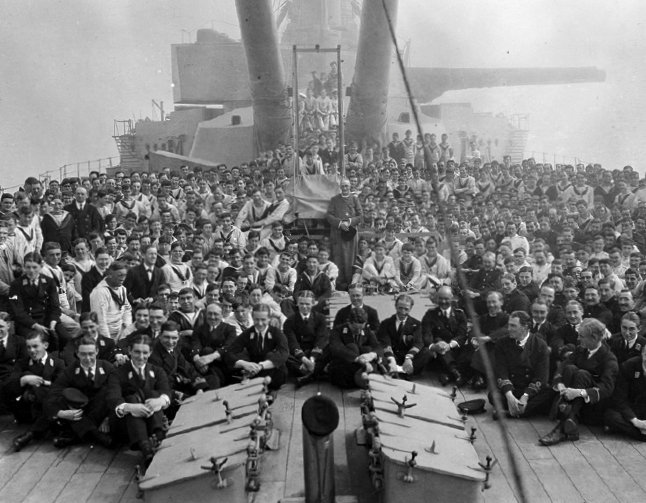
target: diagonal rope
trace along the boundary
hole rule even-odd
[[[477,339],[480,351],[486,372],[488,389],[493,397],[496,410],[503,411],[500,393],[494,388],[495,378],[492,365],[481,334],[477,316],[475,312],[472,299],[467,293],[464,297],[467,314],[472,324],[472,330]],[[423,133],[416,104],[413,97],[402,57],[400,53],[392,20],[385,0],[381,1],[387,21],[390,35],[395,48],[397,60],[418,132],[423,138]],[[498,424],[510,463],[513,477],[518,490],[518,496],[520,503],[527,503],[525,488],[516,457],[511,446],[511,441],[507,431],[505,414],[500,413]],[[451,256],[456,268],[459,286],[463,292],[467,292],[467,283],[460,263],[458,259],[457,249],[453,246],[451,232],[447,232],[447,238],[451,252]],[[431,183],[437,199],[437,206],[442,219],[447,225],[446,208],[444,202],[440,197],[438,186],[439,180],[436,172],[431,171]],[[432,166],[429,147],[424,146],[424,157],[427,166]]]

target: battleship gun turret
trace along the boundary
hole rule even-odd
[[[531,85],[555,85],[605,81],[606,75],[605,71],[594,67],[535,68],[442,68],[408,67],[407,74],[413,94],[419,103],[429,103],[448,91],[475,88],[501,87]]]
[[[292,122],[283,62],[279,48],[279,39],[270,0],[236,0],[236,6],[247,63],[253,107],[254,131],[254,148],[256,152],[272,149],[281,142],[286,143],[290,136]]]
[[[387,20],[381,0],[364,0],[361,17],[361,24],[354,76],[352,83],[352,93],[346,121],[346,135],[348,140],[357,142],[366,137],[380,139],[385,135],[388,117],[387,112],[389,81],[393,51],[393,44],[391,39]],[[398,0],[386,0],[385,4],[394,26],[396,24],[398,5]]]

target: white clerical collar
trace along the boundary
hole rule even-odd
[[[598,346],[598,347],[593,350],[589,350],[588,358],[592,357],[601,347],[601,345]]]

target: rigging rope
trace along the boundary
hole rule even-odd
[[[473,302],[467,291],[467,285],[461,264],[458,259],[457,249],[453,245],[451,232],[447,232],[447,238],[451,252],[451,256],[456,268],[459,286],[464,293],[465,305],[468,316],[472,324],[472,330],[477,339],[480,351],[486,372],[488,389],[494,400],[494,405],[497,411],[503,411],[501,397],[498,391],[494,386],[496,382],[491,362],[481,334],[477,316],[474,309]],[[398,45],[396,36],[390,14],[385,0],[381,0],[388,25],[390,36],[395,48],[397,60],[418,132],[423,138],[423,133],[416,104],[413,97],[401,54]],[[497,422],[500,430],[510,463],[513,477],[518,490],[518,498],[521,503],[526,503],[527,500],[523,481],[517,461],[511,446],[511,441],[507,431],[505,415],[501,413]],[[437,199],[437,207],[442,219],[448,228],[445,205],[439,194],[438,187],[439,180],[436,172],[431,171],[431,183]],[[424,156],[427,166],[432,166],[432,161],[428,147],[424,145]]]

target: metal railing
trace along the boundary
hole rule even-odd
[[[38,175],[39,180],[45,185],[54,179],[61,182],[64,178],[75,177],[87,177],[92,171],[96,171],[100,173],[106,172],[108,168],[113,168],[119,166],[120,160],[119,156],[80,162],[64,165],[58,168],[47,171]],[[23,184],[7,187],[0,186],[0,193],[17,191]]]
[[[576,164],[587,164],[589,163],[576,156],[569,156],[550,153],[531,151],[525,151],[522,158],[526,159],[532,157],[538,163],[548,163],[555,167],[556,164],[571,165],[576,166]]]

